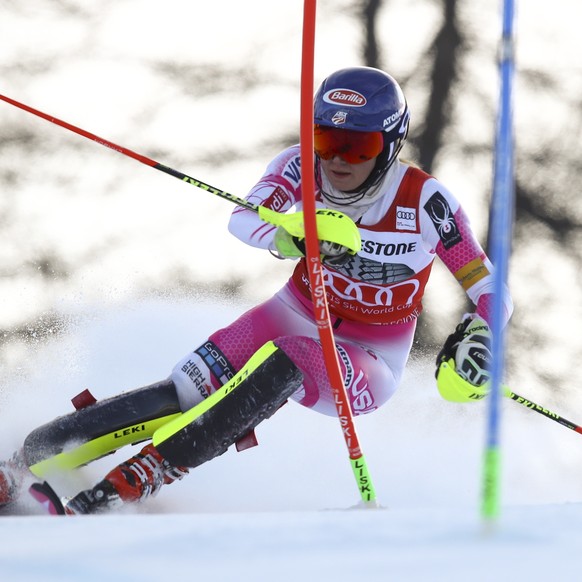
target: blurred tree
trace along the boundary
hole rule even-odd
[[[559,360],[576,361],[582,353],[582,342],[576,335],[565,343],[559,332],[564,320],[574,324],[582,317],[580,276],[582,209],[577,199],[577,184],[582,176],[582,111],[580,69],[559,71],[559,67],[540,64],[524,69],[518,59],[516,105],[521,120],[517,138],[516,223],[511,273],[515,282],[517,309],[511,328],[510,358],[517,374],[565,379]],[[406,93],[416,100],[413,127],[405,155],[417,161],[427,171],[440,175],[444,162],[482,172],[474,178],[484,210],[488,203],[492,179],[485,174],[491,165],[492,135],[496,106],[482,70],[493,71],[495,47],[487,44],[479,16],[492,10],[479,3],[454,0],[416,0],[411,9],[401,0],[321,0],[317,12],[325,17],[326,34],[331,34],[339,23],[341,31],[360,29],[357,52],[362,63],[395,72]],[[106,1],[107,9],[90,7],[77,0],[35,0],[31,3],[6,2],[2,26],[16,13],[15,30],[31,24],[19,53],[10,45],[0,59],[0,70],[7,83],[26,93],[28,78],[50,90],[51,75],[61,67],[98,58],[110,70],[113,55],[123,55],[129,68],[137,62],[153,76],[152,84],[165,90],[151,94],[127,123],[128,135],[166,120],[154,118],[170,95],[172,107],[185,108],[193,101],[203,101],[210,110],[215,96],[221,98],[234,92],[261,99],[269,88],[288,88],[295,96],[299,85],[276,63],[270,68],[258,57],[266,52],[260,36],[249,35],[248,44],[257,43],[257,59],[217,61],[200,55],[134,55],[125,44],[116,46],[110,30],[102,27],[104,16],[125,3]],[[102,232],[97,243],[87,236],[83,253],[55,245],[46,229],[49,209],[58,217],[58,204],[33,214],[16,205],[25,193],[34,198],[29,170],[43,176],[38,202],[46,201],[48,188],[64,202],[80,196],[111,197],[122,180],[106,179],[84,183],[79,179],[94,155],[95,145],[75,141],[39,124],[29,125],[19,116],[4,119],[0,145],[0,182],[4,191],[0,208],[2,248],[19,250],[3,257],[0,282],[20,275],[25,283],[42,279],[46,289],[59,288],[60,282],[88,264],[95,264],[116,251],[117,228]],[[297,127],[285,121],[252,148],[226,150],[224,145],[189,148],[183,146],[175,151],[157,150],[148,153],[157,159],[170,160],[178,167],[187,164],[235,164],[252,156],[262,160],[277,149],[298,141]],[[401,52],[390,34],[384,34],[379,24],[386,15],[400,17],[407,7],[410,20],[400,24],[408,28],[414,57],[398,61]],[[439,320],[435,310],[427,310],[417,337],[421,345],[439,345],[452,322]],[[35,50],[27,36],[51,29],[45,23],[65,23],[71,48],[64,54],[50,34],[43,40],[43,50]],[[550,331],[537,323],[540,310],[558,322]],[[281,32],[281,40],[297,33],[291,24]],[[417,34],[418,15],[431,24]],[[342,43],[342,50],[352,51],[351,43]],[[58,165],[50,154],[58,149]],[[233,118],[241,113],[233,103]],[[35,242],[30,234],[41,230]]]
[[[464,47],[464,36],[458,24],[457,0],[438,0],[442,7],[442,20],[434,36],[427,44],[421,55],[421,63],[414,69],[427,71],[426,80],[427,105],[423,116],[415,122],[409,138],[408,150],[413,152],[412,158],[428,173],[433,173],[436,158],[440,151],[443,141],[443,137],[451,124],[455,122],[453,115],[453,98],[459,78],[459,55]],[[363,61],[367,66],[381,67],[381,57],[384,48],[379,46],[376,31],[383,0],[360,0],[355,12],[359,12],[364,30],[361,50]],[[417,347],[422,351],[431,346],[435,346],[441,341],[442,331],[430,323],[430,315],[423,315],[422,320],[427,319],[429,325],[419,325],[416,340]],[[406,88],[406,78],[400,83]]]
[[[368,66],[378,68],[382,68],[379,55],[380,48],[377,39],[377,21],[378,15],[384,0],[364,0],[361,5],[360,10],[364,30],[363,39],[363,46],[362,50],[363,56],[363,62]]]
[[[525,135],[517,134],[515,222],[512,271],[514,281],[531,281],[538,285],[533,305],[518,306],[509,331],[515,342],[509,344],[509,367],[518,378],[537,377],[553,388],[559,385],[567,387],[576,382],[566,370],[546,355],[556,339],[546,326],[538,325],[538,312],[543,304],[546,315],[550,309],[559,319],[564,316],[558,305],[566,284],[574,301],[566,312],[577,320],[581,316],[579,284],[573,286],[552,268],[552,263],[561,265],[563,273],[572,272],[579,273],[582,260],[582,211],[577,199],[577,184],[582,178],[582,146],[580,140],[582,124],[582,101],[577,97],[570,101],[564,97],[560,81],[550,72],[541,70],[524,70],[517,68],[521,84],[522,101],[545,98],[560,106],[560,118],[569,120],[568,132],[558,125],[548,125],[539,140],[531,140]],[[417,118],[409,141],[414,159],[429,173],[435,172],[435,162],[443,148],[445,136],[452,135],[460,143],[455,149],[468,159],[491,159],[491,142],[478,142],[460,129],[462,123],[455,105],[463,95],[470,95],[484,104],[483,87],[470,82],[461,62],[480,44],[461,17],[458,0],[437,0],[429,3],[440,6],[441,22],[419,59],[411,68],[426,82],[427,104],[421,119]],[[362,61],[369,66],[381,66],[382,56],[389,48],[380,45],[376,32],[382,7],[391,3],[380,0],[358,0],[354,12],[359,13],[364,33],[361,48]],[[425,312],[421,318],[429,324],[418,327],[417,346],[421,351],[430,345],[436,345],[443,333],[435,323],[435,314]],[[559,349],[564,361],[579,359],[582,354],[582,341],[577,337]],[[485,106],[493,126],[497,104]],[[485,191],[484,204],[489,200],[490,184]],[[541,254],[532,259],[532,246]],[[405,90],[409,78],[400,80]],[[460,306],[459,314],[469,307]]]
[[[458,24],[457,0],[438,0],[442,7],[442,15],[441,24],[434,37],[428,44],[421,56],[421,62],[415,69],[428,69],[426,88],[427,96],[427,107],[421,120],[417,121],[409,141],[415,152],[415,158],[423,169],[429,173],[433,172],[435,159],[441,147],[444,134],[453,121],[452,114],[453,110],[452,103],[459,75],[459,55],[464,48],[464,36]],[[361,51],[363,62],[368,66],[382,68],[381,60],[382,48],[378,43],[377,30],[380,11],[384,4],[383,0],[359,0],[354,11],[360,15],[363,31],[363,37]],[[401,85],[407,85],[405,79]]]

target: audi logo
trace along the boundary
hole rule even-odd
[[[412,220],[416,218],[416,213],[414,212],[410,212],[399,210],[397,212],[397,218],[403,219]]]

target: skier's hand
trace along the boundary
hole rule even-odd
[[[491,334],[488,324],[481,318],[468,316],[456,328],[454,333],[449,336],[437,357],[436,363],[437,367],[436,374],[438,387],[441,394],[445,399],[458,402],[466,402],[480,399],[485,397],[488,391],[487,383],[489,379],[492,361],[491,346]]]
[[[319,245],[321,260],[327,264],[337,266],[349,259],[350,255],[354,255],[360,249],[361,241],[360,235],[356,225],[348,216],[340,212],[326,209],[317,209],[316,214],[317,230],[320,237]],[[298,212],[292,216],[296,219],[278,226],[273,242],[274,249],[280,258],[297,258],[305,256],[306,252],[303,218],[303,212]]]
[[[305,239],[293,236],[284,228],[280,226],[275,233],[274,244],[278,258],[297,258],[305,256],[306,252],[306,248]],[[339,265],[348,260],[349,256],[349,249],[342,245],[328,241],[319,241],[320,258],[324,262],[333,265]]]

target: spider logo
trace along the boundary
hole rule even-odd
[[[447,237],[456,232],[456,224],[450,208],[443,199],[436,199],[430,209],[430,216],[441,237]]]

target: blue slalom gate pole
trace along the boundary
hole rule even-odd
[[[514,0],[504,0],[502,30],[499,59],[500,77],[500,96],[496,129],[493,186],[491,205],[490,236],[490,256],[495,268],[494,277],[494,299],[491,324],[493,340],[492,350],[493,362],[491,374],[491,387],[486,428],[486,441],[483,472],[483,484],[481,514],[484,519],[493,520],[499,515],[500,507],[501,456],[500,443],[502,386],[504,371],[505,353],[504,308],[503,295],[507,284],[512,240],[515,192],[514,160],[513,108],[514,40],[513,28],[514,18]]]

